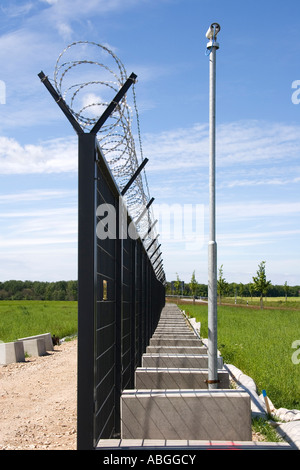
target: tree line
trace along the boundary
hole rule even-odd
[[[252,277],[252,282],[246,283],[227,282],[224,276],[223,269],[223,264],[219,269],[217,282],[219,299],[224,296],[231,297],[255,297],[259,296],[262,302],[263,296],[276,297],[298,297],[300,294],[300,286],[289,286],[286,281],[283,285],[272,285],[271,281],[266,278],[265,261],[262,261],[259,265],[255,276]],[[176,274],[176,280],[167,283],[166,288],[166,295],[177,295],[203,297],[208,297],[208,288],[207,284],[198,283],[195,277],[195,270],[189,283],[181,281],[177,273]]]
[[[8,281],[0,282],[0,300],[49,300],[72,301],[76,301],[78,297],[78,292],[77,281],[72,280],[68,281],[58,281],[52,282],[32,281],[10,280]]]
[[[50,282],[36,281],[9,280],[9,281],[0,282],[0,300],[48,300],[77,301],[78,297],[78,287],[77,280],[61,281]],[[223,269],[223,265],[219,268],[218,275],[218,294],[219,298],[227,296],[230,297],[254,297],[259,296],[262,302],[263,296],[276,297],[300,297],[300,286],[288,286],[287,281],[282,285],[272,285],[271,281],[267,280],[265,269],[265,260],[259,264],[256,276],[252,277],[252,282],[246,283],[227,282],[224,276]],[[177,295],[203,297],[208,297],[208,284],[200,283],[195,279],[195,270],[192,274],[190,282],[184,282],[180,280],[178,274],[176,274],[176,280],[167,282],[166,285],[166,295]]]

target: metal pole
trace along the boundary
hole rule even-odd
[[[95,213],[96,209],[95,198],[95,181],[96,139],[94,135],[84,133],[79,135],[78,152],[78,276],[78,355],[77,412],[77,450],[93,450],[96,444],[95,439],[95,356],[96,352],[95,341],[96,284],[95,261],[95,229]]]
[[[209,199],[210,207],[209,211],[210,221],[210,226],[208,248],[208,379],[207,381],[209,389],[216,389],[218,385],[217,345],[217,248],[216,237],[215,214],[215,126],[216,104],[216,50],[220,47],[216,41],[216,36],[220,28],[215,22],[209,29],[206,35],[210,42],[206,45],[209,52],[209,111]]]

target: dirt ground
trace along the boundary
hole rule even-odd
[[[45,356],[26,358],[26,362],[0,366],[0,450],[76,450],[77,380],[77,339],[54,347],[54,351],[50,352]]]

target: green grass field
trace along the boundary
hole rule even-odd
[[[13,341],[19,338],[39,334],[47,333],[49,332],[61,338],[73,334],[77,333],[77,302],[67,301],[36,301],[32,300],[26,301],[0,301],[0,341],[7,342]]]
[[[259,394],[264,388],[276,408],[284,407],[290,409],[300,409],[300,310],[276,309],[257,309],[245,307],[218,305],[218,347],[225,362],[234,365],[255,380]],[[179,308],[187,312],[201,322],[201,336],[207,339],[207,305],[179,304]],[[295,341],[299,341],[297,349],[291,347]]]

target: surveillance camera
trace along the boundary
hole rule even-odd
[[[216,37],[220,30],[221,29],[219,24],[217,23],[212,23],[208,29],[206,33],[206,35],[207,39],[211,40]]]

